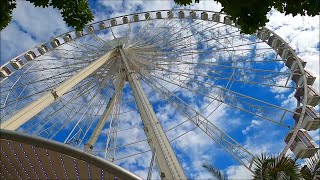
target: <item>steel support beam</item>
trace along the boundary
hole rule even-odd
[[[144,127],[145,132],[151,149],[155,149],[156,158],[156,162],[159,172],[161,179],[187,179],[181,166],[171,146],[163,129],[156,116],[154,111],[143,90],[141,85],[135,72],[131,70],[129,62],[122,47],[118,47],[124,63],[127,75],[128,80],[130,84],[135,100],[138,107],[139,111]]]
[[[118,86],[116,86],[116,95],[112,113],[112,118],[110,122],[109,129],[108,138],[106,144],[105,158],[107,158],[106,154],[107,156],[108,154],[108,160],[113,162],[115,157],[117,141],[117,136],[119,124],[119,115],[120,111],[122,94],[122,90],[124,86],[125,82],[125,75],[124,73],[122,74],[121,72],[121,75],[119,74],[120,77]]]
[[[85,151],[90,152],[91,152],[102,130],[113,108],[115,100],[116,94],[115,92],[114,94],[111,99],[110,99],[104,112],[94,130],[86,144],[85,143],[84,149]]]
[[[100,58],[93,62],[76,74],[63,82],[50,92],[45,93],[43,96],[32,102],[0,125],[1,129],[11,130],[15,130],[25,123],[30,119],[47,107],[60,97],[70,90],[75,86],[81,81],[89,76],[99,68],[107,62],[114,56],[115,52],[114,49],[108,53],[104,55]]]

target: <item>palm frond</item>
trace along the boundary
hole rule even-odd
[[[228,180],[228,178],[226,174],[224,174],[219,170],[212,165],[208,163],[205,163],[201,165],[206,169],[207,169],[207,171],[211,173],[216,179],[221,180]]]
[[[307,180],[308,179],[312,180],[319,179],[320,179],[320,151],[318,151],[314,156],[306,160],[306,165],[303,167],[302,167],[300,171],[303,178]]]
[[[277,179],[281,178],[290,179],[299,179],[301,176],[299,170],[299,165],[291,157],[285,156],[268,156],[264,154],[259,155],[261,156],[256,157],[255,163],[255,167],[253,177],[255,179]]]

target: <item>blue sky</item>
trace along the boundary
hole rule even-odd
[[[8,27],[1,31],[1,65],[17,55],[38,44],[47,41],[51,38],[70,30],[63,21],[58,11],[54,9],[33,8],[31,4],[19,0],[16,8],[13,13],[13,20]],[[278,153],[284,146],[283,140],[287,130],[271,123],[233,109],[226,105],[222,105],[212,119],[214,123],[233,137],[254,154],[267,153]],[[231,178],[238,177],[244,178],[250,177],[250,173],[241,166],[200,130],[194,130],[172,143],[177,155],[189,177],[196,179],[211,177],[201,168],[201,163],[210,162],[227,173]],[[307,63],[306,69],[310,71],[319,79],[319,32],[319,16],[315,17],[286,16],[273,10],[268,14],[270,21],[266,26],[273,30],[288,42]],[[177,7],[172,1],[120,1],[101,1],[88,1],[94,13],[96,21],[116,16],[142,11],[178,8],[189,8],[218,11],[221,9],[221,5],[206,1],[186,7]],[[231,90],[250,95],[284,107],[294,108],[295,102],[292,96],[293,91],[279,91],[279,89],[268,89],[264,87],[251,86],[241,87],[244,85],[236,82],[232,85]],[[177,119],[181,121],[182,115],[164,101],[159,101],[160,97],[145,85],[144,87],[158,116],[165,129],[171,127]],[[130,142],[124,138],[135,140],[145,137],[141,131],[141,121],[135,106],[131,104],[122,106],[132,112],[121,116],[128,124],[124,123],[123,128],[136,123],[138,127],[130,131],[130,137],[126,134],[119,133],[119,141]],[[150,153],[121,161],[120,165],[144,177],[146,173],[146,167],[149,163]],[[184,100],[194,104],[198,108],[210,100],[199,97],[191,98],[193,94],[183,89],[175,93]],[[147,142],[130,149],[124,149],[119,153],[119,157],[148,149]],[[171,139],[193,127],[190,122],[167,134]],[[133,99],[129,88],[126,84],[123,95],[128,99]],[[210,69],[206,68],[204,74],[219,70],[225,73],[231,73],[222,68]],[[263,68],[281,69],[283,64],[274,64]],[[197,57],[198,61],[215,57],[204,54]],[[319,142],[318,132],[311,132],[312,136]],[[251,68],[262,68],[257,64],[251,64]],[[318,79],[313,87],[319,89]],[[204,79],[205,83],[214,81],[209,79]],[[197,49],[202,49],[205,45],[199,45]],[[271,53],[266,59],[274,58]],[[99,146],[103,147],[101,136]],[[222,61],[227,57],[220,57]],[[249,52],[248,57],[253,56]],[[218,85],[220,81],[215,81]],[[286,117],[289,122],[290,117]]]

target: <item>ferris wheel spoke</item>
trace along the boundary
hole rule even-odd
[[[144,40],[144,38],[141,38],[147,35],[146,34],[138,33],[138,37],[136,38],[135,42],[131,44],[131,42],[129,47],[140,47],[142,45],[149,44],[148,41],[149,40]],[[153,36],[149,38],[152,39],[156,40],[157,37],[161,38],[160,37],[162,36],[160,36],[161,34],[166,32],[166,29],[158,29],[160,32],[149,32],[151,31],[146,32],[148,37],[148,35],[153,35]],[[172,22],[173,22],[175,21],[171,21],[168,23],[165,21],[162,22],[167,25],[164,27],[169,27],[170,29],[174,28],[172,26],[173,26],[179,23],[180,22],[175,22],[175,24],[171,26],[169,26]],[[159,30],[161,30],[163,30],[161,31]]]
[[[190,33],[190,35],[184,36],[183,37],[179,39],[175,39],[171,41],[167,42],[169,43],[174,42],[172,41],[179,42],[185,40],[189,38],[191,38],[205,32],[215,30],[217,29],[227,27],[223,24],[218,24],[218,23],[216,24],[208,24],[204,27],[202,26],[201,30],[194,33]],[[198,21],[200,22],[196,24],[191,27],[190,25],[188,28],[198,29],[197,26],[198,25],[203,25],[203,21]],[[183,31],[181,33],[181,30],[180,31],[176,31],[178,32],[182,34],[183,34]],[[186,28],[181,29],[183,30],[189,30]]]
[[[265,42],[249,42],[251,43],[247,43],[238,45],[234,45],[230,47],[228,46],[224,46],[224,47],[211,50],[211,52],[219,52],[228,51],[226,52],[242,51],[242,49],[239,49],[239,47],[252,45],[256,45],[261,43],[261,44]],[[183,53],[184,51],[189,49],[188,46],[182,46],[181,48],[177,49],[176,53]],[[193,43],[187,44],[190,46],[200,44],[197,42]],[[201,52],[202,51],[197,50],[197,52]],[[266,49],[270,49],[272,48],[268,48]],[[203,51],[207,51],[209,50],[205,50]],[[246,49],[248,49],[247,47]],[[235,49],[236,48],[238,49]]]
[[[63,100],[63,98],[58,100],[61,102],[62,106],[62,107],[55,110],[47,115],[46,116],[46,117],[42,119],[44,121],[38,121],[38,123],[45,121],[45,123],[41,126],[43,127],[47,124],[51,122],[57,116],[61,114],[60,112],[63,110],[66,115],[66,116],[63,117],[67,117],[66,120],[67,118],[66,122],[70,122],[68,120],[68,118],[73,117],[77,115],[76,107],[70,102],[76,101],[76,100],[84,95],[86,95],[87,92],[92,90],[95,86],[91,86],[94,85],[93,82],[87,83],[82,85],[86,91],[81,92],[81,90],[77,88],[73,89],[72,91],[80,91],[77,93],[71,93],[71,91],[69,91],[69,92],[65,94],[64,98],[70,94],[71,94],[71,96],[69,100],[64,104],[62,100]],[[53,123],[49,128],[54,129],[58,124]],[[68,106],[70,103],[72,107],[72,111],[71,112]],[[78,111],[79,111],[86,106],[84,105],[82,105]],[[34,133],[38,135],[42,133],[38,131],[37,131]],[[72,116],[72,112],[76,112],[75,113],[74,116]],[[67,111],[68,109],[69,111],[69,113],[67,113]],[[45,128],[42,132],[43,132],[46,130]],[[60,130],[56,132],[58,133],[61,129]],[[71,120],[73,118],[69,119]],[[60,126],[63,127],[65,126]],[[39,128],[42,129],[44,128]]]
[[[146,32],[148,28],[149,25],[150,27],[151,22],[152,22],[150,18],[146,19],[146,22],[139,30],[135,35],[135,37],[136,41],[139,41],[141,38],[142,40],[142,38]],[[138,45],[138,43],[136,42],[132,42],[131,41],[132,45]]]
[[[140,140],[132,142],[119,146],[118,146],[114,148],[110,148],[109,150],[111,151],[123,148],[127,148],[126,147],[141,143],[146,142],[147,142],[148,139],[144,139]],[[94,150],[91,152],[105,152],[105,149],[101,150]]]
[[[120,122],[119,116],[121,104],[122,95],[122,91],[124,86],[125,81],[125,77],[122,75],[121,75],[118,80],[118,83],[116,87],[115,97],[115,101],[113,106],[111,107],[113,111],[112,113],[112,117],[109,124],[109,131],[108,133],[104,157],[109,160],[112,161],[115,159],[115,149],[117,146],[117,134],[119,126],[119,120]],[[114,150],[109,150],[112,149]],[[108,159],[107,157],[108,154]]]
[[[25,83],[22,83],[18,85],[15,86],[15,89],[21,88],[31,84],[37,84],[35,83],[45,82],[49,80],[54,80],[63,78],[64,79],[72,76],[72,74],[66,74],[66,72],[65,72],[58,74],[50,76],[51,77],[45,77],[41,79],[42,78],[38,79],[34,79],[36,80],[25,78],[20,81],[25,80],[29,81]],[[72,69],[72,70],[69,71],[73,73],[78,71],[76,69],[76,71]],[[4,92],[7,90],[2,91]],[[11,86],[10,88],[12,89]],[[4,88],[6,88],[5,86]],[[36,87],[35,89],[37,89]]]
[[[94,39],[94,40],[104,47],[110,47],[110,48],[113,46],[108,45],[107,42],[102,39],[94,33],[90,33],[90,34]],[[99,48],[102,48],[98,46],[96,46]]]
[[[182,137],[190,132],[191,132],[198,128],[196,125],[195,127],[194,127],[187,131],[179,135],[178,136],[171,139],[170,142],[172,142]]]
[[[229,81],[230,79],[235,82],[241,82],[245,84],[251,84],[261,86],[277,87],[281,88],[285,88],[296,89],[296,87],[283,85],[278,85],[273,83],[271,84],[264,83],[264,81],[269,80],[271,79],[269,78],[275,78],[280,76],[278,75],[272,75],[259,77],[255,77],[255,80],[261,80],[261,82],[244,80],[241,80],[242,78],[240,73],[234,74],[234,76],[238,77],[241,79],[237,79],[230,77],[223,76],[215,71],[209,71],[210,73],[214,72],[215,75],[219,75],[220,77],[208,75],[204,75],[191,73],[182,71],[178,72],[179,71],[171,71],[167,69],[164,69],[167,71],[174,74],[180,75],[184,77],[189,77],[189,75],[196,76],[204,77],[205,78],[209,78],[215,80],[222,80]],[[160,70],[154,69],[157,71],[162,71]]]
[[[68,111],[73,112],[74,112],[74,115],[70,120],[77,115],[79,115],[83,116],[87,114],[87,112],[81,113],[79,112],[84,108],[88,106],[85,104],[84,104],[79,108],[78,109],[80,110],[74,110],[76,109],[70,110]],[[63,127],[65,127],[66,124],[67,126],[68,121],[65,121],[65,123],[60,128],[57,132],[61,131]],[[103,103],[101,103],[100,99],[99,101],[100,105],[98,109],[101,109],[102,107]],[[50,138],[54,138],[52,137],[56,136],[57,133],[56,133]],[[82,95],[81,95],[80,95],[77,97],[75,98],[82,97]],[[90,104],[88,108],[90,108],[93,106],[91,105]],[[100,111],[96,111],[98,112],[94,115],[96,116],[99,114],[96,114]],[[102,101],[106,101],[107,98],[106,98]],[[92,119],[94,119],[93,117]]]
[[[167,80],[161,77],[152,75],[151,76],[164,81],[166,82],[170,82],[171,84],[175,85],[200,95],[217,101],[225,104],[242,111],[246,112],[255,116],[274,123],[284,127],[291,127],[282,123],[282,119],[279,120],[273,119],[265,116],[259,115],[263,112],[264,108],[266,112],[266,116],[268,113],[268,109],[272,108],[278,111],[282,109],[282,113],[279,114],[279,118],[284,116],[283,115],[283,114],[290,113],[296,113],[287,109],[259,100],[256,99],[249,96],[244,95],[240,93],[234,92],[228,89],[223,88],[215,85],[204,82],[201,82],[207,84],[213,88],[217,88],[218,90],[216,96],[212,95],[212,93],[209,93],[208,90],[201,87],[203,85],[199,84],[198,90],[195,90],[185,85],[178,84],[169,79],[170,80]],[[238,96],[239,98],[243,98],[246,100],[250,100],[257,101],[258,103],[262,103],[266,106],[265,107],[261,105],[256,105],[242,101],[238,100],[233,96]],[[194,79],[194,83],[198,83],[199,80]],[[246,105],[247,104],[246,108],[242,107],[242,105]],[[228,102],[225,100],[228,100],[232,102]],[[221,90],[226,92],[222,93]]]
[[[44,120],[45,122],[38,131],[37,131],[33,133],[38,135],[42,133],[40,132],[39,134],[39,131],[43,129],[43,131],[47,130],[42,128],[50,122],[57,116],[61,114],[60,113],[62,110],[65,114],[67,118],[65,119],[68,119],[73,111],[69,111],[69,113],[65,112],[68,110],[68,105],[71,104],[73,110],[77,109],[71,102],[78,99],[82,95],[86,94],[86,91],[78,94],[76,93],[72,93],[72,95],[70,99],[64,104],[62,100],[63,100],[63,98],[58,100],[61,102],[62,106],[62,107],[52,111],[52,112],[45,116],[47,117],[43,118],[42,117],[42,121],[38,121],[38,123],[42,123]],[[89,89],[90,84],[88,83],[87,83],[83,85],[83,87],[87,87],[88,91],[92,89],[95,86],[93,86],[90,88]],[[56,124],[53,123],[49,128],[55,128]],[[71,94],[71,91],[67,92],[64,97],[68,96],[68,94]],[[77,115],[76,111],[74,116]],[[77,90],[80,92],[81,92],[80,90],[76,89]],[[92,84],[94,83],[90,83]],[[54,122],[56,122],[55,120]],[[65,108],[67,109],[64,109]]]
[[[158,63],[155,65],[173,65],[175,66],[180,65],[184,65],[188,64],[200,66],[208,66],[212,67],[212,66],[216,67],[220,67],[228,69],[230,68],[232,69],[243,70],[257,72],[265,72],[276,73],[282,75],[301,75],[303,74],[288,72],[281,72],[269,69],[265,69],[251,68],[238,67],[222,65],[223,64],[219,64],[219,62],[176,62],[177,63],[173,62],[169,63],[161,64],[163,63]],[[209,72],[213,72],[215,71],[211,71]],[[223,61],[222,63],[224,63]],[[231,64],[231,61],[230,62]]]
[[[202,116],[199,112],[192,108],[185,102],[176,95],[158,83],[161,87],[157,87],[154,82],[150,82],[150,79],[142,79],[153,89],[162,96],[181,112],[187,118],[204,132],[224,149],[237,160],[249,170],[252,171],[251,165],[254,160],[254,156],[247,150],[243,147],[236,141],[223,131],[213,124],[206,118]],[[171,101],[169,100],[173,98],[173,96],[175,100]],[[191,111],[194,114],[190,114]],[[178,104],[177,100],[180,102]]]
[[[76,124],[69,134],[64,141],[64,143],[68,142],[70,140],[70,136],[72,135],[75,130],[75,129],[79,124],[80,123],[83,121],[84,117],[85,114],[89,109],[91,105],[97,96],[101,89],[100,87],[89,100],[88,102],[88,106],[86,107],[84,112],[86,112],[83,114],[82,115],[76,123]]]
[[[213,42],[218,43],[222,45],[223,44],[219,42],[223,40],[225,41],[229,41],[228,38],[241,37],[241,35],[228,36],[233,34],[236,33],[240,32],[238,31],[240,30],[235,30],[237,31],[234,31],[230,33],[221,35],[221,36],[212,37],[208,39],[206,39],[202,37],[201,36],[199,37],[203,39],[202,40],[192,41],[188,43],[188,46],[184,46],[186,45],[182,42],[180,41],[176,41],[180,43],[181,44],[173,44],[179,47],[180,45],[181,49],[184,48],[184,49],[188,47],[189,46],[197,45],[198,44],[207,43],[207,46],[211,47],[209,46],[212,44],[208,44]],[[186,41],[188,41],[187,38]]]
[[[151,149],[137,153],[129,155],[115,159],[113,162],[119,161],[127,158],[131,158],[131,157],[143,154],[149,152],[151,152]]]
[[[11,101],[7,102],[7,104],[6,106],[8,107],[15,104],[19,101],[21,102],[22,101],[26,99],[29,99],[35,96],[43,93],[48,91],[57,85],[61,83],[59,81],[58,83],[48,86],[44,86],[41,84],[37,86],[31,82],[27,84],[25,85],[27,86],[22,86],[23,89],[17,97],[17,98]],[[31,85],[33,90],[34,89],[35,92],[31,91],[28,95],[24,94],[23,93],[25,89],[30,87]],[[23,98],[19,97],[21,96],[24,95],[24,97]],[[39,89],[43,89],[41,90],[39,92]],[[45,89],[41,88],[44,87],[45,87]]]
[[[197,28],[198,25],[202,25],[203,22],[202,21],[195,23],[192,27],[189,23],[187,26],[182,27],[179,29],[175,30],[175,32],[166,36],[166,38],[162,38],[159,43],[159,45],[165,45],[164,48],[167,48],[174,45],[179,42],[183,42],[186,41],[192,37],[192,36],[188,34],[192,34],[190,30],[192,29],[190,28]],[[203,30],[203,32],[211,30],[209,29],[213,27],[214,27],[218,24],[216,24],[208,26],[206,30]],[[176,36],[175,38],[173,37]],[[173,40],[170,40],[171,39]]]
[[[19,120],[19,124],[14,123],[15,127],[21,125],[20,122],[24,122],[28,120],[36,114],[55,101],[55,99],[52,93],[50,92],[51,93],[47,93],[41,97],[41,101],[34,101],[26,107],[13,116],[2,124],[4,128],[5,127],[15,121],[17,121],[17,116]],[[72,77],[65,81],[57,87],[57,91],[54,92],[60,91],[62,95],[67,92],[79,82],[89,76],[92,72],[96,71],[99,67],[109,60],[111,56],[114,52],[112,51],[98,59]],[[29,107],[30,108],[34,107],[34,105],[38,107],[37,111],[32,114],[30,114],[26,116],[21,115],[30,111]]]
[[[222,45],[224,44],[220,43],[221,40],[228,41],[228,38],[240,37],[242,36],[237,34],[235,35],[232,34],[239,32],[239,30],[236,30],[232,32],[228,32],[227,34],[220,34],[219,32],[217,36],[212,35],[217,32],[215,31],[210,31],[212,30],[216,30],[217,28],[213,28],[211,29],[209,28],[202,32],[203,33],[207,33],[207,31],[209,31],[211,36],[210,38],[203,38],[203,34],[202,36],[201,34],[199,38],[202,40],[190,41],[196,36],[190,35],[180,40],[180,39],[175,40],[177,43],[173,45],[180,46],[182,46],[182,40],[185,40],[187,42],[189,41],[188,45],[190,46],[203,43],[208,43],[212,41],[215,42],[217,42]],[[219,31],[219,27],[220,29],[221,27],[222,26],[218,27],[218,33]],[[186,47],[188,46],[184,46],[182,47]],[[176,44],[179,43],[181,44]],[[212,27],[214,27],[213,25]],[[223,27],[225,27],[224,25]],[[191,32],[190,34],[192,34]]]
[[[97,117],[99,112],[102,108],[104,103],[103,102],[103,101],[107,101],[105,100],[104,100],[101,102],[100,98],[99,101],[100,107],[97,108],[99,109],[95,112],[94,113],[95,108],[92,108],[93,114],[88,114],[87,112],[83,113],[84,114],[82,115],[87,114],[87,116],[88,118],[86,119],[91,119],[91,124],[86,126],[84,125],[83,124],[84,128],[81,128],[80,126],[80,130],[84,129],[85,127],[86,129],[86,130],[83,135],[81,139],[80,136],[81,132],[78,132],[79,136],[78,138],[80,138],[80,141],[78,141],[78,147],[80,146],[82,142],[89,130],[92,124],[94,119]],[[102,89],[101,85],[100,88],[101,89]],[[90,104],[90,108],[92,107]],[[80,116],[81,112],[80,114],[78,113],[76,114],[79,114]],[[69,139],[72,140],[72,139],[73,138]]]

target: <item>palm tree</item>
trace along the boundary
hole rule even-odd
[[[203,165],[202,163],[202,167],[203,167],[214,177],[218,180],[228,180],[228,179],[227,175],[223,173],[212,165],[208,163],[204,163]]]
[[[298,179],[303,180],[316,180],[320,179],[320,152],[319,150],[315,156],[306,160],[307,164],[301,168],[299,164],[295,160],[288,156],[269,156],[262,154],[256,157],[254,162],[255,166],[253,173],[253,180],[294,180]],[[221,180],[228,180],[227,175],[222,173],[222,172],[210,164],[209,163],[205,163],[201,165],[208,170],[207,171],[211,173],[216,179]]]
[[[253,179],[257,180],[266,179],[266,180],[273,179],[284,179],[288,180],[295,179],[293,180],[300,179],[301,177],[300,170],[298,165],[295,160],[288,156],[267,156],[263,154],[255,159],[255,166],[253,174]]]

